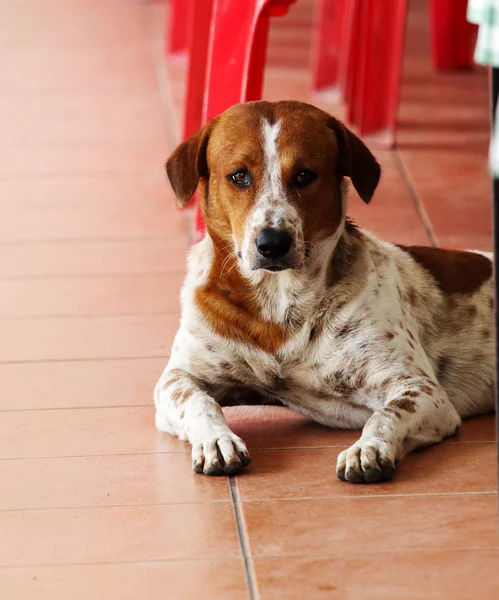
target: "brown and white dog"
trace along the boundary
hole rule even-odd
[[[462,418],[494,409],[494,352],[492,259],[479,253],[393,245],[357,228],[346,218],[346,176],[366,203],[370,201],[380,179],[380,167],[367,147],[335,118],[312,106],[290,101],[271,103],[262,101],[233,106],[176,149],[167,162],[168,176],[181,207],[188,202],[200,182],[200,202],[208,233],[190,252],[187,275],[181,296],[183,314],[168,364],[155,389],[156,427],[192,443],[193,470],[207,474],[231,474],[251,463],[245,443],[228,428],[220,403],[236,390],[245,390],[271,401],[277,401],[325,425],[336,428],[364,428],[359,441],[338,456],[337,477],[350,482],[375,482],[392,478],[399,459],[416,447],[435,443],[457,432]]]

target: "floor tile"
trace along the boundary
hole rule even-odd
[[[245,406],[243,407],[229,407],[224,409],[229,426],[238,435],[243,438],[250,450],[254,448],[285,448],[330,446],[343,447],[354,443],[360,436],[360,431],[339,430],[325,427],[314,422],[285,408],[269,406]]]
[[[150,406],[152,402],[152,392],[155,384],[166,365],[166,358],[93,361],[74,361],[4,364],[0,364],[0,379],[2,383],[3,392],[0,396],[0,410],[13,410],[98,407],[113,406],[142,405]]]
[[[0,319],[2,334],[0,342],[0,361],[13,362],[108,358],[136,358],[154,356],[168,356],[174,336],[178,327],[179,317],[173,313],[163,315],[148,315],[88,317],[31,318],[12,320]]]
[[[9,484],[0,488],[0,510],[40,509],[101,506],[171,504],[225,501],[230,503],[231,499],[227,478],[205,477],[192,472],[190,454],[162,454],[95,456],[23,460],[0,460],[0,478]],[[193,506],[193,512],[198,508]]]
[[[99,208],[76,205],[63,208],[58,207],[38,209],[31,207],[26,209],[4,210],[2,222],[0,226],[0,243],[50,241],[80,239],[147,238],[161,235],[170,237],[171,241],[183,246],[185,241],[185,233],[182,228],[182,216],[173,205],[160,211],[154,203],[150,202],[136,210],[134,206],[103,206]],[[166,197],[162,202],[166,204]]]
[[[90,508],[51,510],[8,511],[0,512],[0,534],[3,541],[0,551],[0,566],[84,564],[131,561],[148,561],[172,559],[236,558],[240,553],[233,507],[230,503],[206,503],[197,505],[187,504],[156,506]]]
[[[237,479],[242,500],[258,500],[279,499],[377,496],[392,495],[497,492],[497,451],[495,443],[483,444],[456,444],[440,445],[410,454],[401,463],[393,481],[371,485],[359,485],[342,482],[336,478],[335,469],[340,448],[295,449],[291,450],[257,450],[252,452],[252,464],[248,471]]]
[[[173,194],[166,180],[166,173],[162,162],[157,171],[148,175],[143,173],[135,174],[131,171],[117,176],[104,176],[77,174],[67,177],[43,177],[24,179],[0,180],[0,205],[3,209],[22,210],[33,209],[35,214],[43,214],[42,211],[77,211],[78,217],[87,216],[84,225],[90,227],[99,227],[99,223],[92,223],[89,214],[101,215],[108,211],[121,209],[134,213],[155,208],[157,215],[183,214],[177,211]],[[70,233],[63,238],[71,238],[72,231],[79,232],[83,225],[78,222],[67,222],[65,231]],[[96,229],[85,232],[84,237],[95,237]],[[45,237],[54,241],[54,231]],[[38,235],[45,235],[45,227]]]
[[[149,177],[163,172],[163,163],[168,151],[165,142],[140,141],[128,144],[109,141],[103,142],[73,142],[69,144],[28,141],[14,145],[5,143],[0,145],[0,180],[11,180],[21,178],[37,178],[43,176],[68,176],[97,175],[102,176],[143,173]]]
[[[184,278],[184,273],[136,275],[90,278],[55,278],[16,280],[0,280],[0,318],[70,316],[154,314],[167,312],[178,314],[180,310],[179,296]]]
[[[75,600],[135,600],[140,597],[149,600],[165,600],[165,593],[169,599],[210,600],[246,600],[247,594],[243,562],[239,559],[155,562],[146,562],[111,565],[89,565],[46,567],[23,567],[0,569],[0,587],[8,598],[19,600],[52,600],[56,598],[71,598]]]
[[[189,445],[168,434],[157,431],[154,424],[154,406],[138,407],[53,410],[0,412],[0,459],[13,458],[59,457],[116,454],[132,454],[174,452],[190,452]]]
[[[359,555],[350,557],[326,558],[262,558],[253,561],[261,600],[301,600],[308,597],[317,600],[396,600],[402,598],[406,600],[468,600],[473,597],[491,599],[495,597],[499,584],[499,551],[495,549],[451,552],[413,552],[406,554]]]
[[[14,244],[2,246],[0,254],[0,278],[40,277],[59,276],[117,275],[130,274],[176,272],[184,272],[188,244],[178,244],[169,240],[169,234],[152,238],[94,240],[32,244]]]
[[[344,556],[367,552],[371,554],[398,551],[402,552],[497,548],[497,536],[498,502],[497,493],[486,495],[422,496],[398,498],[361,497],[329,500],[315,500],[248,502],[243,503],[244,516],[248,533],[251,555],[255,557],[266,556]]]
[[[382,238],[392,242],[413,245],[421,245],[428,244],[429,240],[413,200],[408,193],[406,185],[402,178],[392,152],[372,149],[381,166],[383,174],[378,188],[372,201],[367,206],[357,197],[350,204],[350,213],[359,225],[374,232]]]

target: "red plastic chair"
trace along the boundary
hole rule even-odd
[[[167,43],[166,50],[168,55],[172,56],[184,52],[187,48],[188,15],[190,0],[170,0],[170,12],[167,27],[167,36],[166,34]]]
[[[347,120],[356,125],[361,135],[377,134],[389,146],[395,142],[396,122],[407,12],[407,0],[318,0],[318,8],[314,69],[314,88],[319,91],[329,87],[339,91],[340,98],[347,103]],[[432,58],[435,69],[440,70],[470,67],[473,63],[473,50],[476,27],[466,21],[467,0],[431,0],[430,20],[432,41]],[[333,25],[332,14],[336,20]]]
[[[472,67],[477,26],[468,22],[466,17],[468,0],[432,0],[430,4],[430,24],[433,67],[438,71],[468,68]]]
[[[186,112],[184,123],[184,133],[186,137],[199,129],[201,125],[233,105],[242,102],[261,99],[268,35],[269,17],[287,15],[289,6],[297,0],[197,0],[195,9],[190,14],[189,60]],[[198,241],[204,233],[204,225],[199,209],[196,217],[195,240]]]

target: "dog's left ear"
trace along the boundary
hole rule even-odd
[[[168,178],[177,198],[177,203],[181,208],[185,206],[195,193],[200,177],[208,177],[208,169],[206,153],[209,137],[211,130],[211,122],[209,122],[199,131],[178,146],[170,156],[166,163],[166,169]]]
[[[379,182],[381,174],[381,169],[376,159],[363,142],[339,121],[331,116],[327,126],[332,129],[336,134],[338,144],[340,167],[342,174],[350,178],[356,190],[361,198],[365,203],[369,203]]]

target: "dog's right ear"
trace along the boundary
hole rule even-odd
[[[208,170],[206,153],[209,136],[211,129],[211,123],[208,123],[199,131],[180,144],[170,156],[166,163],[166,169],[169,181],[175,193],[178,205],[182,208],[189,202],[196,190],[200,177],[208,177]]]

